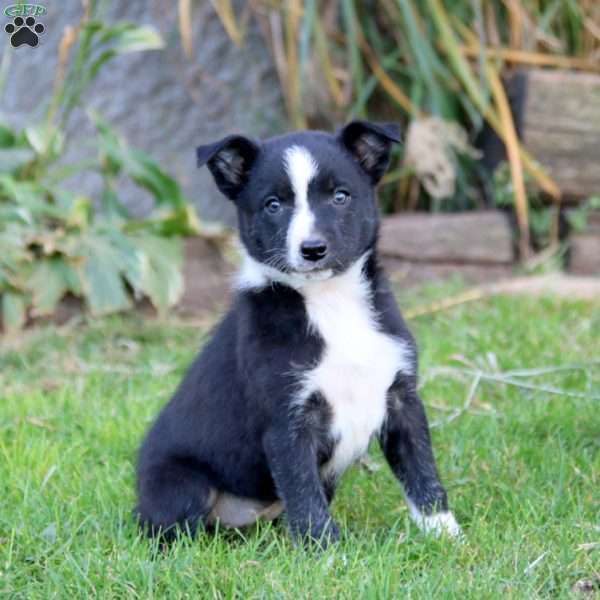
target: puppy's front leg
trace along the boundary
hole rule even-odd
[[[439,479],[431,444],[428,425],[424,408],[416,390],[416,377],[400,375],[388,393],[388,405],[387,416],[379,439],[386,458],[398,480],[403,485],[412,518],[421,529],[438,535],[444,533],[454,536],[460,535],[460,529],[453,515],[448,509],[447,494]]]
[[[319,474],[314,440],[310,432],[294,423],[280,423],[271,428],[265,435],[264,446],[270,469],[279,494],[285,505],[290,530],[294,538],[318,540],[322,545],[339,540],[339,531],[329,512],[327,500]]]

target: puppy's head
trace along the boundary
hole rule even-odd
[[[266,273],[278,273],[303,279],[325,279],[344,271],[373,246],[377,237],[378,221],[375,188],[388,166],[391,144],[400,141],[397,125],[353,121],[335,134],[308,131],[292,133],[262,141],[254,140],[238,135],[229,136],[213,144],[202,146],[197,149],[198,164],[208,166],[220,191],[235,203],[239,218],[240,237],[248,253]]]

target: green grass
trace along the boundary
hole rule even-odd
[[[600,549],[578,549],[580,543],[600,542],[600,363],[600,305],[550,300],[495,298],[415,319],[411,324],[421,347],[422,392],[432,421],[445,421],[464,401],[473,376],[435,371],[441,366],[497,373],[519,368],[577,365],[582,367],[521,379],[528,384],[551,386],[582,395],[570,397],[482,380],[467,411],[433,431],[433,442],[452,505],[466,535],[465,543],[429,539],[410,525],[401,493],[376,448],[371,451],[380,470],[353,467],[346,475],[332,509],[345,538],[339,546],[320,553],[294,549],[283,526],[264,525],[241,532],[224,532],[179,542],[166,554],[156,554],[137,534],[130,512],[134,504],[134,457],[142,434],[169,396],[206,333],[184,324],[112,319],[60,330],[50,327],[31,332],[18,342],[6,343],[0,357],[0,596],[8,598],[390,598],[568,598],[575,581],[594,578],[600,569]]]

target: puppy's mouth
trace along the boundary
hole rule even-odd
[[[294,268],[289,271],[290,275],[303,279],[313,281],[320,281],[328,279],[333,276],[333,269],[329,267],[309,266],[300,266]]]
[[[306,271],[294,271],[293,274],[298,277],[313,281],[321,281],[329,279],[333,276],[333,269],[313,269]]]

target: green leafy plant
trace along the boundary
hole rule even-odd
[[[0,295],[2,323],[7,331],[21,328],[29,317],[50,315],[67,293],[84,299],[92,315],[100,315],[129,308],[135,300],[146,296],[160,313],[177,302],[183,290],[181,236],[199,233],[199,223],[193,208],[174,179],[146,154],[132,147],[97,113],[88,113],[97,131],[91,145],[97,150],[95,156],[75,164],[62,164],[68,141],[65,132],[73,109],[81,105],[85,90],[107,63],[119,54],[160,48],[163,42],[153,29],[126,23],[106,24],[86,14],[77,28],[66,30],[59,52],[60,57],[55,91],[44,121],[17,131],[0,121]],[[143,219],[131,218],[119,197],[117,180],[124,175],[151,194],[155,208]],[[101,197],[93,198],[69,190],[64,181],[74,175],[98,173],[103,181]],[[76,50],[69,60],[72,47]]]
[[[526,196],[529,208],[529,216],[528,223],[531,242],[536,250],[543,250],[550,247],[557,237],[553,232],[557,224],[557,208],[546,203],[539,187],[531,176],[525,175],[524,180]],[[515,194],[514,183],[510,172],[510,168],[507,162],[503,162],[495,170],[492,183],[492,191],[494,203],[497,207],[515,209]]]
[[[598,214],[600,211],[600,196],[596,195],[589,198],[577,208],[571,210],[566,213],[567,220],[570,226],[577,232],[584,232],[588,229],[590,218],[592,214]]]

